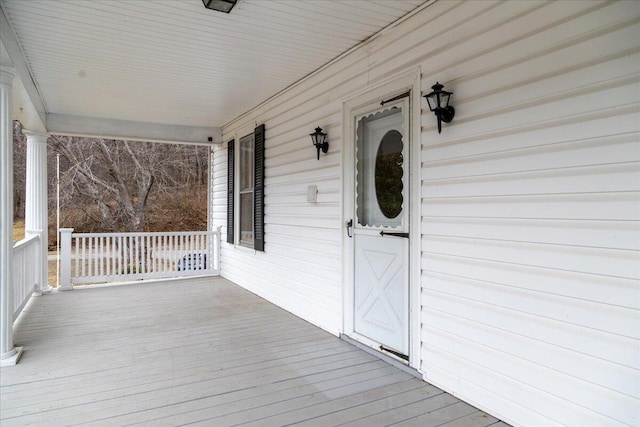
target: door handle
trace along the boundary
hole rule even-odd
[[[353,219],[351,219],[346,223],[347,233],[348,237],[351,238],[353,237],[351,231],[352,226],[353,228]]]
[[[409,238],[409,233],[403,232],[387,232],[381,231],[380,234],[382,236],[389,236],[398,237]]]

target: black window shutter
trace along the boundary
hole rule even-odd
[[[254,193],[254,250],[264,251],[264,161],[265,139],[265,125],[263,124],[255,128],[254,133],[255,148],[254,152],[255,156]]]
[[[234,242],[234,140],[228,141],[227,179],[228,181],[227,186],[227,242],[233,244]]]

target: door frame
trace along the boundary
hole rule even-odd
[[[421,291],[420,260],[421,250],[420,225],[421,143],[421,103],[420,68],[415,68],[369,85],[343,100],[342,105],[342,190],[341,229],[342,255],[343,311],[343,333],[353,339],[377,350],[374,342],[360,335],[354,335],[354,284],[355,272],[354,239],[347,237],[346,224],[351,219],[355,219],[354,207],[355,203],[355,132],[354,113],[367,106],[410,90],[409,132],[410,132],[409,165],[409,263],[408,267],[409,285],[409,360],[408,365],[416,370],[420,369],[420,295]]]

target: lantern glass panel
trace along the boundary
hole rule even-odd
[[[435,110],[437,107],[437,94],[431,94],[426,97],[430,111],[435,111]]]
[[[312,139],[312,143],[317,146],[323,144],[325,140],[326,136],[326,134],[322,132],[321,133],[321,129],[317,129],[315,130],[317,131],[310,135]]]
[[[451,93],[444,91],[441,95],[441,107],[446,108],[444,107],[448,107],[451,94]]]

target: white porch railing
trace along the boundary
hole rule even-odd
[[[72,284],[115,282],[136,280],[220,274],[220,228],[214,231],[113,233],[72,233],[74,229],[60,229],[61,248],[60,255],[60,290],[70,289]]]
[[[41,255],[40,246],[40,239],[38,235],[31,235],[13,245],[13,300],[12,304],[14,320],[16,319],[28,301],[37,286],[40,262]]]

